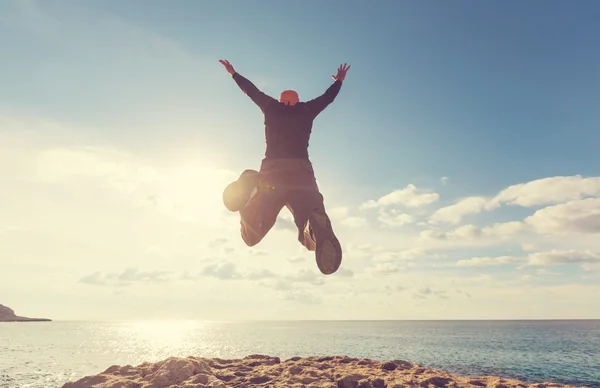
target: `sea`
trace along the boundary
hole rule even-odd
[[[172,356],[238,358],[253,354],[279,356],[283,360],[296,356],[342,355],[379,360],[403,360],[465,376],[492,375],[519,379],[529,382],[550,382],[600,388],[600,320],[524,320],[520,321],[278,321],[258,322],[173,321],[117,322],[66,322],[0,323],[0,388],[41,388],[58,387],[87,375],[100,373],[113,365],[136,365],[145,361],[157,361]]]

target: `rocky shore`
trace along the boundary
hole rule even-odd
[[[43,318],[32,318],[17,316],[12,309],[1,304],[0,305],[0,322],[44,322],[51,321],[51,319]]]
[[[404,361],[391,361],[385,362],[341,356],[331,357],[296,357],[281,362],[280,358],[261,355],[251,355],[241,359],[199,358],[195,357],[179,358],[174,357],[154,363],[146,363],[136,366],[112,366],[102,373],[65,384],[62,388],[187,388],[265,387],[389,388],[412,387],[426,388],[441,387],[505,388],[518,387],[539,388],[566,387],[570,386],[551,383],[535,384],[492,376],[478,377],[462,377],[431,369]]]

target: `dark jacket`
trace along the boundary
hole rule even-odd
[[[254,103],[260,108],[264,115],[266,146],[265,159],[286,158],[297,158],[308,159],[308,147],[314,119],[329,105],[333,102],[340,90],[342,82],[337,80],[328,88],[324,94],[312,100],[305,102],[299,102],[293,106],[286,105],[260,91],[253,83],[236,72],[233,78],[242,91],[251,98]]]

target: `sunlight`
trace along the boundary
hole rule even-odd
[[[227,170],[210,166],[202,161],[193,160],[184,162],[166,170],[157,190],[157,195],[151,199],[158,207],[180,220],[194,222],[199,219],[217,216],[223,210],[222,193],[226,185],[237,178],[236,174]]]
[[[33,153],[33,165],[30,173],[35,181],[69,183],[81,188],[86,186],[93,190],[108,188],[119,197],[127,198],[138,206],[156,210],[180,221],[189,222],[197,222],[203,219],[215,219],[223,209],[222,192],[226,185],[237,178],[238,174],[218,166],[212,162],[185,153],[180,149],[171,151],[167,156],[149,159],[139,155],[117,149],[102,149],[90,147],[80,147],[72,149],[66,148],[43,149]]]
[[[195,332],[201,331],[206,327],[206,323],[192,320],[158,320],[156,321],[142,321],[127,323],[123,325],[122,329],[123,333],[126,338],[134,338],[136,342],[139,341],[151,344],[155,346],[170,348],[178,347],[188,339],[194,336]]]

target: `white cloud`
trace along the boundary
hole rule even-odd
[[[408,249],[399,251],[390,251],[380,252],[376,254],[373,258],[374,262],[388,262],[407,261],[419,259],[437,259],[445,257],[445,255],[428,250],[418,247]]]
[[[231,262],[221,262],[217,263],[210,264],[203,268],[199,273],[204,276],[214,277],[223,280],[230,280],[242,278],[242,275],[237,272],[235,264]]]
[[[479,213],[483,210],[492,210],[495,206],[485,197],[469,197],[461,200],[456,204],[438,209],[430,218],[430,223],[445,223],[456,224],[460,223],[463,217],[470,214],[475,214]]]
[[[336,207],[333,207],[326,210],[330,218],[335,219],[342,219],[348,216],[349,211],[348,207],[340,206]]]
[[[598,253],[587,251],[581,251],[571,250],[565,251],[554,250],[547,252],[543,252],[533,253],[529,255],[529,264],[535,266],[547,266],[573,264],[593,264],[600,263],[600,253]]]
[[[209,247],[215,249],[215,248],[219,248],[228,243],[228,239],[224,237],[220,237],[210,241],[208,244]]]
[[[284,299],[300,303],[307,304],[318,304],[321,302],[321,298],[317,297],[312,293],[308,291],[300,289],[296,289],[288,292],[284,295]]]
[[[427,205],[438,201],[439,197],[438,193],[433,193],[418,189],[415,185],[410,184],[405,188],[396,190],[380,198],[376,201],[372,200],[366,202],[361,205],[359,209],[363,210],[394,205],[399,205],[411,208],[413,208]]]
[[[586,271],[600,271],[600,262],[594,262],[590,263],[584,263],[580,266]]]
[[[446,231],[435,230],[431,229],[422,231],[420,234],[420,240],[440,240],[451,241],[468,240],[491,239],[507,239],[521,232],[527,231],[529,230],[526,225],[521,222],[513,221],[514,222],[497,223],[490,226],[482,227],[471,224],[461,226],[452,230]]]
[[[580,175],[573,176],[559,176],[540,179],[511,186],[506,189],[501,191],[491,202],[505,203],[527,207],[542,205],[554,204],[581,199],[588,196],[600,196],[600,177],[583,177]]]
[[[87,275],[79,279],[81,283],[92,285],[117,286],[129,286],[137,282],[150,282],[154,283],[163,282],[170,280],[170,272],[158,270],[150,271],[141,271],[136,268],[129,268],[119,273],[115,272],[104,275],[98,271]]]
[[[325,286],[325,280],[321,274],[312,269],[303,268],[294,272],[285,271],[288,273],[270,276],[261,278],[260,284],[265,287],[268,287],[276,290],[283,291],[297,290],[302,286],[308,285],[313,286]],[[346,277],[351,276],[351,272],[345,268],[339,275],[336,271],[337,276]]]
[[[491,266],[504,264],[508,264],[519,263],[523,261],[522,259],[514,257],[508,256],[501,256],[497,257],[476,257],[469,259],[457,261],[457,266],[469,267],[484,266]]]
[[[585,198],[587,199],[575,200],[567,203],[547,207],[536,211],[533,215],[526,218],[524,222],[539,233],[547,234],[600,233],[600,198]]]
[[[600,197],[600,177],[583,177],[579,175],[563,176],[550,177],[510,186],[493,197],[475,196],[465,198],[453,205],[438,209],[430,218],[430,223],[443,223],[458,224],[467,215],[480,213],[484,211],[490,211],[498,209],[502,204],[515,205],[526,207],[557,204],[570,201],[580,200],[587,197]]]
[[[348,257],[356,258],[360,258],[364,261],[371,260],[371,259],[385,250],[385,247],[381,245],[376,246],[372,244],[364,243],[359,243],[353,242],[350,239],[346,245],[345,243],[344,250],[344,255]],[[366,233],[371,233],[371,229],[366,229]]]
[[[391,228],[401,227],[412,223],[415,221],[415,217],[412,215],[403,212],[396,209],[388,209],[380,208],[378,212],[378,220],[385,226]]]
[[[416,290],[412,295],[413,299],[422,300],[429,298],[430,296],[434,296],[440,299],[448,299],[449,297],[446,290],[440,289],[435,290],[427,286],[428,287],[422,287]]]
[[[406,269],[405,266],[397,262],[384,262],[382,263],[378,263],[374,266],[370,267],[368,271],[373,274],[377,277],[381,275],[390,275],[395,274]]]
[[[421,231],[419,241],[423,242],[430,241],[437,241],[449,243],[470,242],[511,242],[518,238],[523,249],[527,251],[536,250],[546,237],[546,244],[552,244],[552,236],[575,236],[594,235],[600,233],[600,198],[588,198],[550,206],[538,210],[530,216],[525,217],[523,221],[512,221],[496,223],[486,226],[480,226],[472,224],[463,225],[450,230],[436,229],[428,229]]]
[[[350,278],[354,277],[354,271],[351,270],[351,269],[344,267],[340,267],[334,276],[336,276],[346,278]]]
[[[360,227],[366,225],[366,221],[364,218],[360,217],[350,217],[343,219],[341,222],[341,224],[351,227]]]

